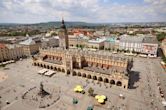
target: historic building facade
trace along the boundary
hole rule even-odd
[[[166,58],[166,39],[164,39],[161,44],[161,47],[164,55]]]
[[[143,39],[142,46],[142,52],[140,53],[143,53],[149,56],[153,56],[157,57],[158,46],[158,42],[156,38],[154,37],[146,37]]]
[[[23,58],[24,56],[23,47],[19,46],[21,45],[16,45],[4,44],[0,44],[0,63],[3,62],[11,60],[18,60],[19,58]]]
[[[83,47],[87,47],[88,42],[89,38],[88,37],[83,35],[84,34],[79,34],[81,35],[70,35],[69,38],[69,48],[77,47],[81,47],[79,48]]]
[[[24,55],[26,56],[30,56],[35,54],[38,53],[40,45],[41,44],[36,43],[33,39],[29,37],[28,39],[24,41],[19,43],[23,48]]]
[[[71,75],[100,81],[114,85],[116,85],[126,89],[128,88],[129,75],[128,71],[129,72],[131,68],[130,62],[128,59],[115,56],[112,56],[109,52],[105,52],[97,51],[98,52],[89,51],[78,49],[67,49],[68,45],[66,40],[68,40],[68,38],[65,31],[62,31],[65,33],[61,34],[62,40],[62,42],[60,37],[60,39],[61,45],[57,48],[40,49],[40,53],[39,57],[35,58],[33,58],[33,65],[42,67],[53,70],[62,72],[68,75]],[[61,29],[64,30],[64,21],[62,21],[62,24]]]

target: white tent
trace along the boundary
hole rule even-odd
[[[45,69],[43,69],[37,72],[40,74],[43,74],[47,72],[49,70]]]
[[[46,72],[45,75],[46,76],[51,76],[56,73],[55,72],[55,71],[50,70]]]
[[[166,108],[166,101],[162,101],[163,106],[165,106]]]

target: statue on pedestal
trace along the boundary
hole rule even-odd
[[[49,93],[48,92],[44,90],[44,87],[42,82],[40,82],[40,89],[38,95],[42,97],[42,98],[47,95],[49,95]]]

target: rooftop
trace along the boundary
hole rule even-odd
[[[29,37],[28,39],[24,41],[19,43],[19,44],[26,45],[31,45],[36,44],[34,40],[33,39]]]
[[[158,44],[158,42],[156,38],[157,37],[144,37],[143,42],[143,43],[147,43]]]
[[[0,48],[6,48],[5,44],[0,44]]]
[[[109,39],[108,37],[106,41],[109,42],[113,42],[117,39],[114,37],[109,37]]]
[[[128,59],[120,55],[116,55],[106,51],[92,51],[86,50],[72,49],[64,50],[60,48],[51,48],[47,49],[42,49],[43,51],[54,52],[58,53],[59,51],[59,53],[63,52],[67,54],[74,55],[78,54],[82,55],[93,56],[95,59],[95,57],[99,58],[112,59],[122,61],[128,61]]]
[[[96,38],[98,39],[94,39],[87,41],[90,43],[101,43],[105,41],[107,39],[105,38]]]
[[[18,47],[22,47],[20,45],[12,44],[6,44],[6,47],[9,49],[13,49]]]
[[[88,40],[90,38],[82,34],[78,34],[80,35],[70,35],[68,36],[70,40],[71,39],[83,39]]]
[[[123,35],[121,36],[120,37],[120,41],[123,42],[133,42],[131,43],[135,42],[140,43],[143,41],[144,37],[140,36],[131,36],[127,35]]]

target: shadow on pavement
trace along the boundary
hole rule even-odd
[[[134,86],[136,85],[134,84],[140,80],[140,72],[136,71],[132,71],[130,72],[129,85],[129,89],[135,89],[139,86]]]

